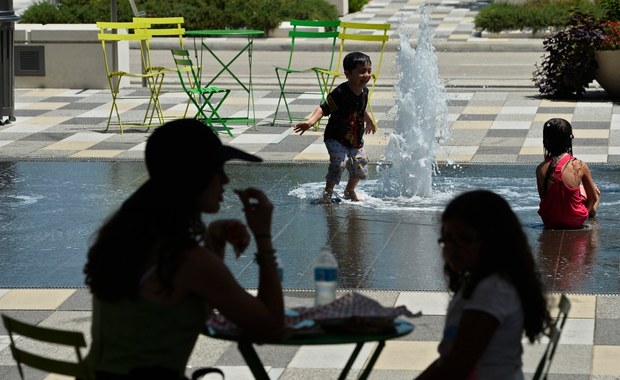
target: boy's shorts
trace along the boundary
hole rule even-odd
[[[326,180],[338,184],[340,180],[345,166],[349,174],[349,178],[353,178],[366,179],[368,172],[368,160],[364,148],[350,148],[345,146],[336,140],[330,139],[326,139],[325,144],[330,157],[330,162],[328,168],[328,172],[326,176]]]

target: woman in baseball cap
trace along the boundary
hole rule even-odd
[[[187,362],[197,338],[214,308],[247,333],[260,338],[276,337],[282,332],[284,319],[283,300],[271,235],[273,205],[261,190],[250,188],[235,191],[242,204],[246,223],[236,219],[215,220],[207,225],[201,220],[202,213],[218,213],[228,179],[223,165],[227,160],[263,161],[258,157],[223,144],[209,127],[193,119],[182,119],[167,123],[155,130],[146,142],[145,157],[149,178],[100,229],[88,253],[88,260],[85,266],[86,282],[93,295],[92,340],[88,361],[97,379],[184,379]],[[252,296],[238,283],[224,262],[225,245],[230,244],[238,257],[250,245],[250,232],[254,237],[257,247],[256,262],[259,267],[258,295]]]

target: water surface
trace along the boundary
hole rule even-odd
[[[533,165],[468,165],[440,166],[440,173],[433,178],[433,195],[429,197],[388,197],[382,194],[377,182],[376,167],[372,167],[370,179],[359,184],[359,193],[367,199],[360,203],[343,202],[332,206],[313,205],[311,201],[319,196],[324,183],[326,164],[268,164],[252,165],[228,164],[227,170],[231,178],[221,212],[223,217],[241,217],[241,206],[231,190],[253,185],[267,192],[275,205],[273,233],[276,247],[285,267],[284,286],[290,288],[312,288],[311,265],[323,244],[330,243],[341,267],[341,286],[348,288],[415,290],[445,290],[440,252],[437,243],[440,212],[448,201],[460,192],[478,188],[491,189],[505,197],[521,219],[549,290],[586,293],[619,293],[619,240],[617,236],[620,218],[620,172],[616,166],[592,165],[592,172],[603,194],[601,208],[596,220],[590,221],[586,229],[574,231],[545,230],[536,212],[538,203]],[[82,269],[89,241],[96,230],[111,212],[146,179],[144,163],[138,162],[0,162],[0,287],[83,287]],[[254,246],[238,260],[227,259],[230,268],[244,286],[256,287],[256,266],[252,261]]]

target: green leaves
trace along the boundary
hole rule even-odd
[[[536,69],[533,74],[533,80],[541,93],[556,98],[572,98],[580,96],[594,79],[598,65],[595,58],[595,51],[599,46],[604,37],[603,24],[593,16],[575,12],[570,19],[567,28],[543,40],[544,49],[548,54],[544,57],[541,65],[536,65]]]
[[[184,26],[187,30],[212,29],[255,29],[267,32],[276,28],[283,20],[298,19],[338,19],[336,8],[326,0],[180,0],[172,1],[150,0],[138,0],[138,7],[145,10],[150,17],[184,16],[185,20]],[[42,0],[28,7],[22,15],[20,23],[94,23],[98,21],[106,21],[111,19],[110,0]],[[128,1],[118,0],[117,5],[118,21],[132,21],[133,14]]]

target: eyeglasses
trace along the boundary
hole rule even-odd
[[[477,236],[471,236],[463,235],[461,236],[441,236],[437,241],[440,248],[444,248],[449,245],[458,248],[463,248],[481,239]]]

